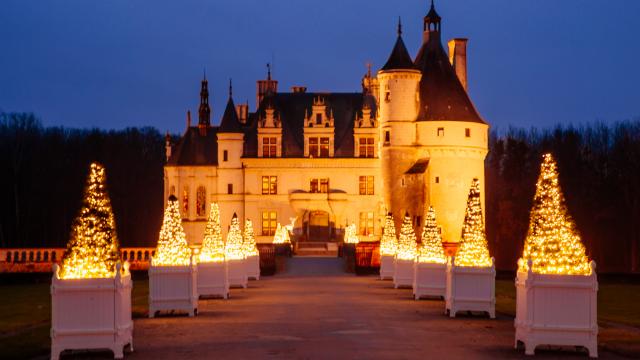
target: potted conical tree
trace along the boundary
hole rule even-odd
[[[533,355],[537,345],[554,345],[583,346],[587,348],[591,357],[597,357],[597,296],[598,284],[594,262],[589,260],[575,225],[568,212],[558,179],[557,166],[551,154],[544,154],[531,212],[529,228],[522,257],[519,261],[516,282],[517,301],[515,325],[516,331],[516,348],[521,341],[525,346],[525,354]]]
[[[237,214],[234,213],[231,222],[225,245],[225,255],[227,263],[229,287],[238,287],[247,288],[248,282],[247,272],[244,259],[242,230],[241,231]]]
[[[413,290],[415,299],[417,300],[424,296],[435,296],[444,297],[446,286],[446,258],[442,242],[442,238],[437,223],[435,210],[430,206],[425,216],[425,221],[422,234],[422,240],[418,252],[414,266],[414,277]]]
[[[205,296],[209,297],[216,296],[222,297],[226,299],[229,295],[229,287],[227,271],[227,267],[225,259],[225,245],[221,231],[219,207],[217,203],[211,203],[210,210],[205,230],[202,245],[198,258],[198,276],[197,283],[199,296]]]
[[[180,216],[178,199],[172,194],[168,200],[156,250],[151,259],[151,263],[148,271],[149,277],[149,317],[154,317],[158,311],[185,311],[192,317],[197,314],[198,301],[197,280],[197,266],[191,250],[188,245]]]
[[[57,359],[62,351],[78,349],[109,349],[113,351],[115,358],[123,358],[123,348],[128,344],[132,352],[132,336],[133,324],[131,314],[131,294],[132,284],[128,261],[120,264],[118,239],[116,233],[115,221],[106,187],[106,178],[104,166],[92,162],[80,212],[74,222],[67,248],[60,266],[54,264],[51,291],[52,307],[51,340],[51,359]]]
[[[394,271],[394,261],[397,250],[398,242],[394,221],[391,213],[388,213],[385,219],[385,223],[380,244],[380,276],[381,280],[393,279]]]
[[[259,280],[260,276],[260,261],[259,252],[257,248],[252,221],[246,218],[243,239],[243,251],[245,259],[245,268],[247,272],[247,277],[250,279]]]
[[[394,274],[393,279],[395,288],[406,287],[413,287],[414,265],[415,258],[416,256],[417,240],[410,216],[406,212],[401,227],[398,242],[397,252],[395,258]]]
[[[474,179],[469,193],[459,250],[447,265],[446,279],[447,283],[445,298],[446,310],[452,318],[459,311],[475,311],[488,313],[491,318],[495,318],[495,264],[494,259],[490,257],[484,226],[480,197],[480,184],[478,179]]]

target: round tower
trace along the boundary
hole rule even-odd
[[[379,83],[379,100],[381,155],[382,173],[384,188],[384,201],[388,211],[393,213],[397,228],[401,225],[402,215],[409,210],[416,201],[420,201],[424,197],[416,196],[415,191],[422,193],[421,189],[403,176],[414,165],[416,158],[420,158],[415,146],[416,140],[416,129],[415,122],[419,108],[419,85],[422,75],[413,62],[402,39],[402,28],[399,22],[397,40],[387,62],[379,71],[377,75]]]

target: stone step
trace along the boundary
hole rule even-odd
[[[315,249],[319,248],[323,249],[327,249],[327,244],[324,242],[300,242],[297,245],[299,250],[300,249],[304,249],[311,248]]]
[[[308,248],[304,248],[300,249],[300,247],[296,252],[295,256],[302,256],[302,257],[306,256],[329,257],[337,257],[338,255],[338,251],[336,250],[318,249]]]

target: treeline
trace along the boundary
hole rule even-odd
[[[40,121],[32,114],[18,113],[0,113],[0,247],[64,247],[69,237],[72,221],[78,213],[90,162],[100,161],[107,169],[108,190],[111,197],[119,237],[122,244],[133,246],[155,246],[161,222],[163,203],[162,199],[163,189],[164,137],[155,128],[133,128],[117,131],[67,129],[60,127],[43,127]]]
[[[163,199],[164,138],[157,130],[150,128],[131,128],[119,131],[65,129],[60,127],[44,128],[33,114],[0,113],[0,247],[52,246],[62,247],[68,239],[71,223],[78,210],[90,162],[98,160],[106,166],[108,184],[121,243],[126,246],[155,246],[162,217]],[[570,212],[577,224],[590,256],[597,262],[600,272],[639,272],[640,265],[640,119],[610,125],[598,124],[581,127],[559,127],[548,130],[510,129],[490,136],[490,151],[486,161],[486,219],[488,240],[499,269],[513,270],[520,255],[528,227],[529,215],[542,154],[551,151],[558,161],[561,185],[565,194]]]
[[[640,243],[640,119],[610,125],[597,124],[580,127],[559,127],[549,130],[532,130],[511,129],[500,135],[492,133],[490,139],[490,151],[486,161],[487,234],[492,252],[496,259],[498,268],[514,270],[517,259],[522,252],[523,243],[528,229],[529,216],[543,152],[551,152],[557,160],[560,174],[560,183],[566,198],[569,211],[577,225],[590,257],[596,261],[598,270],[606,272],[638,272],[640,263],[639,251]]]

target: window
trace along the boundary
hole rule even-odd
[[[262,176],[262,194],[265,195],[273,195],[277,194],[277,176]]]
[[[471,133],[470,128],[465,128],[465,137],[467,137],[467,138],[471,136]]]
[[[262,156],[265,157],[273,158],[277,157],[277,138],[275,137],[264,137],[262,140]]]
[[[374,138],[360,138],[359,141],[359,157],[363,158],[364,157],[373,158],[374,156]]]
[[[276,211],[268,211],[262,211],[261,217],[262,219],[262,236],[274,236],[277,224],[277,215]]]
[[[374,176],[360,176],[359,179],[359,194],[362,195],[374,195]]]
[[[200,217],[205,216],[206,208],[206,190],[203,186],[199,186],[197,190],[196,197],[196,215]]]
[[[385,102],[390,102],[390,91],[386,91],[385,94]]]
[[[223,152],[223,161],[226,162],[228,161],[228,152],[229,151],[225,150]]]
[[[188,186],[184,186],[183,189],[183,194],[182,198],[183,204],[183,217],[188,217],[189,205],[189,188]]]
[[[316,113],[316,123],[317,125],[321,125],[322,123],[322,114],[318,113],[317,115]]]
[[[435,178],[435,183],[439,183],[439,178],[437,175]]]
[[[328,177],[323,179],[311,179],[310,184],[310,192],[313,193],[328,193],[329,191],[329,181]]]
[[[385,131],[385,142],[388,143],[390,142],[390,131],[386,130],[388,131]]]
[[[319,137],[309,137],[309,156],[314,157],[322,157],[324,158],[329,157],[329,149],[330,139],[327,137],[317,138]]]
[[[374,230],[374,212],[362,212],[360,213],[359,222],[359,231],[360,235],[369,236],[367,235],[373,234]]]
[[[444,129],[445,128],[441,127],[437,129],[437,135],[438,137],[443,136],[444,136]]]
[[[404,187],[405,187],[405,179],[403,176],[401,179],[401,186]]]
[[[233,194],[233,184],[228,184],[227,187],[227,193],[229,194]]]

